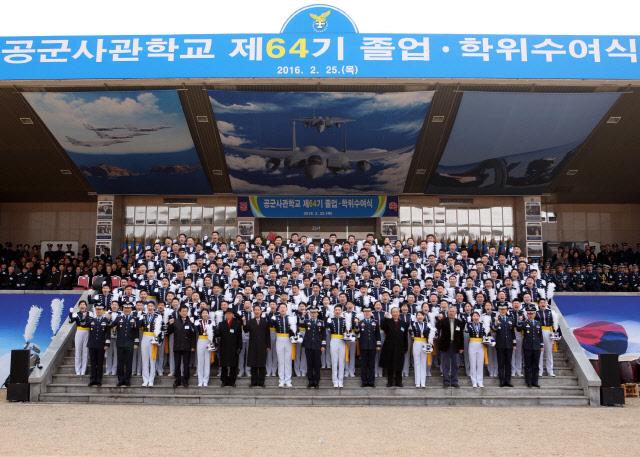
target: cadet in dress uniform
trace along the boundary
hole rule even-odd
[[[327,325],[330,334],[331,342],[330,346],[331,354],[332,378],[334,388],[342,388],[344,380],[345,367],[346,347],[344,339],[344,334],[346,331],[346,323],[344,317],[342,317],[342,305],[336,304],[333,309],[334,317],[328,320]]]
[[[235,387],[237,375],[238,359],[242,346],[242,331],[241,324],[234,318],[234,314],[232,308],[228,308],[225,312],[223,320],[217,325],[215,333],[216,338],[219,338],[219,355],[222,387],[226,386]]]
[[[196,344],[196,337],[197,333],[194,324],[188,316],[188,308],[185,306],[181,306],[178,312],[178,316],[169,320],[168,333],[174,335],[173,353],[174,357],[175,373],[174,388],[181,385],[187,389],[190,375],[190,371],[191,353],[195,352]]]
[[[123,306],[123,314],[119,314],[112,321],[112,325],[116,330],[117,334],[116,338],[117,352],[117,370],[118,380],[117,387],[125,386],[129,388],[131,380],[133,357],[133,350],[137,347],[138,343],[139,330],[138,321],[132,314],[132,303],[126,301]]]
[[[265,387],[265,381],[267,356],[271,349],[270,327],[266,317],[262,316],[262,307],[258,304],[253,305],[253,318],[249,320],[244,320],[243,330],[248,333],[249,337],[247,363],[251,368],[251,380],[250,387],[258,386]]]
[[[292,387],[291,381],[292,371],[292,345],[290,337],[296,335],[296,317],[287,315],[288,309],[286,303],[281,303],[278,307],[278,315],[271,318],[276,331],[276,347],[278,363],[279,387]]]
[[[163,348],[159,348],[159,343],[158,338],[160,335],[162,327],[162,318],[156,313],[154,303],[149,301],[146,305],[146,314],[143,315],[140,324],[142,332],[142,337],[140,341],[140,347],[142,371],[142,387],[153,387],[156,371],[156,362],[158,349],[163,350]]]
[[[408,347],[408,342],[409,324],[400,319],[400,311],[397,307],[393,307],[390,313],[386,313],[381,328],[386,334],[385,341],[382,347],[380,362],[387,372],[387,387],[402,387],[402,370],[404,362],[404,357]]]
[[[109,334],[106,343],[107,348],[105,356],[106,360],[106,374],[114,376],[117,374],[117,328],[110,324]],[[106,314],[106,316],[112,324],[116,317],[121,314],[119,303],[116,299],[111,302],[111,309]]]
[[[473,388],[483,388],[484,352],[483,337],[486,336],[484,326],[480,321],[480,314],[478,310],[473,310],[471,318],[471,322],[466,327],[466,332],[469,336],[468,350],[469,354],[469,364],[470,375],[469,373]]]
[[[74,344],[75,342],[75,371],[76,375],[84,375],[86,371],[88,356],[88,349],[87,345],[89,337],[90,323],[92,318],[91,314],[87,311],[87,301],[81,300],[78,305],[78,311],[76,312],[74,308],[70,308],[69,317],[69,322],[77,324]]]
[[[518,323],[518,327],[522,329],[523,333],[523,351],[524,361],[525,381],[528,387],[540,387],[538,383],[538,377],[540,353],[544,345],[541,326],[539,322],[535,319],[536,312],[535,307],[531,306],[527,309],[527,319]]]
[[[499,315],[495,317],[491,324],[491,329],[495,334],[495,347],[498,365],[498,374],[500,381],[500,387],[514,387],[511,383],[511,366],[513,350],[516,344],[516,338],[515,333],[516,323],[514,319],[507,314],[508,306],[506,303],[500,303],[498,307]]]
[[[363,309],[364,318],[354,327],[359,337],[361,368],[361,387],[375,387],[376,353],[380,351],[382,346],[379,323],[372,318],[372,309],[367,305]]]
[[[319,388],[321,363],[321,355],[326,349],[326,334],[324,322],[318,319],[319,309],[313,306],[309,311],[310,317],[305,322],[306,326],[306,330],[304,334],[303,345],[305,352],[307,363],[307,373],[308,383],[307,388]]]
[[[272,376],[276,376],[278,364],[277,359],[277,351],[275,350],[276,342],[276,331],[272,317],[277,315],[277,303],[273,301],[269,303],[268,310],[266,316],[265,316],[269,323],[270,335],[270,345],[272,350],[267,353],[266,370],[267,371],[266,376],[270,377]]]
[[[345,364],[345,377],[355,377],[356,346],[356,341],[345,341],[346,349],[350,355],[349,359]],[[353,302],[347,301],[346,308],[342,314],[345,320],[346,328],[346,332],[353,332],[358,324],[358,320],[356,316],[356,313]]]
[[[89,336],[87,345],[89,353],[90,363],[90,380],[88,386],[101,386],[104,372],[104,359],[106,347],[106,340],[109,338],[110,330],[108,319],[104,316],[104,305],[98,302],[95,306],[96,316],[90,320],[89,327]]]
[[[201,310],[199,319],[195,322],[195,325],[198,337],[196,351],[197,367],[198,387],[207,387],[209,382],[211,362],[211,353],[208,349],[213,342],[213,337],[214,331],[212,319],[209,319],[209,310],[205,308]]]
[[[416,311],[416,321],[411,323],[410,333],[413,338],[413,344],[412,348],[415,384],[416,388],[426,388],[427,368],[427,361],[428,355],[424,349],[426,345],[432,342],[431,332],[429,326],[425,320],[425,314],[421,311]]]
[[[295,343],[296,349],[294,364],[294,371],[297,377],[305,377],[307,373],[307,369],[306,356],[303,343]],[[306,310],[306,305],[304,302],[300,302],[296,311],[297,321],[297,330],[299,335],[304,336],[307,327],[306,324],[308,317]]]
[[[536,320],[540,322],[543,337],[544,347],[540,354],[539,367],[539,376],[543,375],[544,366],[546,368],[547,374],[552,377],[556,377],[553,370],[553,343],[551,339],[551,334],[557,326],[552,311],[548,307],[546,300],[541,299],[539,303],[539,309],[536,314]]]

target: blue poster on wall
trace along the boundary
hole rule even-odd
[[[287,218],[321,217],[319,218],[398,217],[398,196],[372,195],[351,196],[343,195],[321,196],[254,196],[238,196],[238,217]]]
[[[69,308],[75,305],[81,294],[28,294],[15,293],[17,294],[0,294],[0,353],[0,386],[4,383],[9,373],[11,350],[16,349],[30,349],[32,360],[43,356],[52,339],[57,333],[67,316]]]
[[[595,359],[600,354],[608,353],[622,355],[632,358],[640,358],[640,295],[619,295],[597,294],[591,295],[582,294],[578,295],[555,295],[554,300],[565,318],[569,327],[573,330],[574,335],[589,357]]]

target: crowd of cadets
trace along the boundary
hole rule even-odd
[[[224,264],[230,264],[228,269],[240,271],[247,267],[254,272],[254,281],[262,273],[266,274],[264,279],[268,280],[268,271],[263,272],[255,268],[259,259],[268,265],[274,262],[273,253],[280,252],[282,264],[293,270],[298,270],[301,277],[306,274],[305,267],[315,271],[313,262],[308,268],[304,266],[319,256],[323,259],[322,269],[329,270],[330,262],[324,246],[313,243],[314,249],[309,255],[305,252],[309,243],[305,237],[284,244],[279,238],[272,242],[258,238],[248,245],[240,236],[233,242],[223,243],[214,232],[217,241],[204,240],[200,243],[183,235],[176,240],[168,239],[151,247],[143,255],[152,259],[154,263],[144,262],[148,271],[151,265],[155,272],[154,279],[159,280],[168,275],[168,269],[163,266],[171,264],[171,281],[182,271],[185,279],[191,269],[191,262],[195,260],[195,271],[201,275],[210,271],[210,264],[214,263],[221,271],[216,275],[224,276]],[[14,248],[10,242],[0,247],[0,289],[39,290],[69,290],[77,286],[78,278],[86,276],[90,285],[95,278],[110,283],[113,276],[137,281],[141,273],[137,267],[142,260],[128,251],[114,259],[108,255],[91,258],[85,244],[77,254],[60,244],[56,246],[50,245],[48,250],[42,255],[38,246],[18,245]],[[627,243],[604,245],[597,255],[588,246],[584,251],[559,247],[556,253],[540,262],[541,267],[537,278],[547,283],[554,282],[557,291],[603,291],[640,292],[640,243],[634,251]],[[383,261],[382,272],[387,265],[392,265],[392,277],[398,281],[404,273],[411,281],[411,265],[420,264],[422,268],[416,270],[423,278],[437,270],[440,264],[445,277],[460,264],[465,276],[469,271],[469,267],[481,262],[484,266],[481,277],[486,276],[504,283],[506,277],[504,263],[509,263],[514,270],[512,279],[522,275],[521,268],[527,271],[526,260],[518,249],[517,254],[500,252],[496,247],[490,247],[481,253],[476,245],[468,247],[454,245],[455,257],[450,256],[450,246],[441,246],[432,239],[416,242],[412,239],[373,245],[375,266],[371,271],[370,279],[374,277],[381,257]],[[361,250],[361,244],[350,237],[349,249],[358,262],[369,263],[368,253]],[[337,272],[341,269],[344,256],[335,257]],[[525,262],[524,268],[513,262],[516,257]],[[334,248],[335,241],[327,240],[329,252]],[[492,278],[490,269],[497,270],[498,277]],[[347,273],[351,268],[351,259],[347,257]],[[411,260],[411,252],[416,252],[416,260]],[[401,266],[402,274],[398,275],[397,265]],[[434,245],[440,248],[429,248]]]
[[[292,375],[308,377],[308,387],[318,387],[320,368],[331,368],[333,387],[343,388],[344,377],[355,377],[356,358],[360,358],[362,385],[368,387],[386,370],[389,386],[400,385],[413,364],[416,388],[425,387],[433,364],[441,368],[444,387],[458,387],[457,366],[463,364],[475,387],[482,387],[483,360],[490,376],[500,377],[500,386],[510,386],[511,375],[525,375],[528,386],[537,386],[537,374],[553,375],[552,338],[558,323],[546,303],[555,290],[565,288],[565,272],[540,275],[536,264],[529,264],[518,246],[502,254],[491,248],[477,260],[469,257],[466,249],[459,249],[455,242],[443,247],[431,237],[419,243],[378,243],[371,234],[358,242],[352,237],[340,244],[334,235],[318,244],[296,234],[286,241],[279,236],[266,243],[259,237],[226,245],[215,231],[200,244],[184,235],[147,248],[132,260],[129,273],[113,291],[108,280],[89,302],[97,309],[90,315],[85,304],[70,312],[69,320],[76,323],[76,374],[84,375],[89,355],[96,370],[90,384],[101,384],[104,356],[107,374],[118,374],[118,385],[129,386],[131,374],[143,375],[143,386],[153,386],[155,375],[175,375],[175,386],[188,384],[191,362],[197,365],[199,386],[208,386],[211,364],[217,357],[223,385],[235,385],[236,376],[251,376],[251,386],[264,385],[264,376],[279,376],[279,387],[290,387]]]

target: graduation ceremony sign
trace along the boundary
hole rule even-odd
[[[634,36],[575,35],[455,34],[450,35],[422,33],[360,33],[354,21],[343,11],[333,6],[314,4],[300,9],[288,18],[279,33],[263,33],[168,35],[33,36],[0,36],[0,80],[23,80],[141,78],[223,78],[246,77],[271,78],[515,78],[548,79],[637,79],[640,73],[638,61],[638,38]]]

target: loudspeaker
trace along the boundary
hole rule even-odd
[[[620,387],[601,387],[601,406],[621,406],[625,404],[624,389]]]
[[[599,367],[600,369],[599,374],[602,382],[601,386],[604,388],[619,387],[621,385],[618,361],[618,354],[601,354],[598,356],[599,360]]]
[[[11,383],[7,385],[7,395],[6,397],[7,401],[18,402],[26,402],[30,401],[30,387],[28,383]]]
[[[28,383],[29,373],[29,366],[30,350],[12,350],[11,353],[10,374],[9,381],[14,384],[19,383]]]

